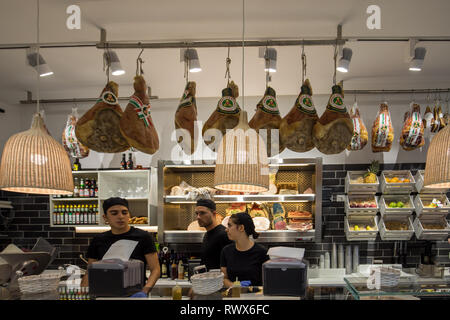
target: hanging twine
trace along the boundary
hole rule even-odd
[[[337,60],[337,56],[338,52],[337,47],[337,39],[336,42],[334,56],[334,70],[333,81],[333,85],[336,85],[336,76]]]
[[[304,52],[304,42],[302,45],[302,53],[301,57],[302,61],[302,84],[304,83],[306,76],[306,56]]]
[[[244,111],[245,107],[245,93],[244,86],[244,72],[245,48],[245,44],[244,40],[245,34],[245,0],[243,0],[242,3],[243,12],[242,19],[243,17],[242,38],[242,108]]]
[[[231,60],[230,57],[230,46],[228,46],[228,55],[226,61],[226,69],[225,78],[227,78],[227,86],[229,85],[231,76],[230,69]]]

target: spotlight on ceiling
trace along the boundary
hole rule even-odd
[[[28,65],[34,68],[38,73],[40,77],[43,77],[48,76],[53,74],[53,72],[40,53],[38,53],[36,48],[31,48],[27,49],[27,59]]]
[[[421,71],[423,66],[424,60],[426,53],[426,48],[422,47],[416,47],[414,51],[414,56],[410,62],[409,66],[409,70],[412,71]]]
[[[276,72],[277,70],[277,52],[275,48],[267,48],[261,47],[259,51],[259,56],[260,58],[264,58],[265,62],[264,72]]]
[[[350,62],[352,57],[352,49],[348,48],[343,48],[342,55],[340,59],[337,67],[336,70],[343,73],[347,73],[349,69]]]
[[[196,49],[181,49],[180,54],[180,61],[183,62],[188,63],[189,68],[189,72],[195,73],[198,72],[202,71],[202,69],[200,65],[198,54]]]
[[[122,67],[119,59],[118,56],[115,51],[108,50],[104,52],[104,58],[111,70],[111,74],[115,76],[119,76],[125,74],[125,70]]]

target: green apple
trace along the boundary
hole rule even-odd
[[[402,208],[406,205],[401,201],[398,201],[400,202],[397,202],[397,206],[398,208]]]
[[[389,207],[392,208],[396,208],[397,207],[397,203],[395,202],[390,202]]]

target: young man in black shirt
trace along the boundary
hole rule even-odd
[[[93,239],[87,251],[88,264],[101,260],[112,244],[119,240],[132,240],[138,242],[130,258],[140,260],[144,262],[144,270],[147,270],[147,264],[151,272],[150,276],[142,290],[143,293],[148,294],[160,276],[160,269],[159,262],[154,242],[151,235],[146,231],[129,226],[128,222],[130,217],[130,213],[128,209],[128,200],[120,198],[109,198],[103,202],[104,220],[110,225],[111,230],[100,234]],[[88,286],[88,276],[87,272],[82,281],[82,286]]]
[[[225,230],[225,227],[216,220],[216,206],[213,200],[206,199],[197,200],[195,211],[198,223],[200,227],[204,227],[207,231],[203,239],[202,248],[202,262],[206,267],[208,271],[212,269],[220,269],[220,255],[223,247],[231,243],[231,240],[229,240]]]

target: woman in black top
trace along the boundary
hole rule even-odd
[[[234,281],[250,281],[250,285],[254,286],[258,286],[262,285],[262,264],[270,258],[267,255],[267,250],[262,246],[254,242],[249,236],[252,235],[255,240],[259,235],[255,230],[255,226],[250,215],[242,211],[241,213],[233,214],[228,221],[227,232],[229,239],[235,242],[224,247],[221,253],[221,269],[224,274],[224,287],[231,287]]]

